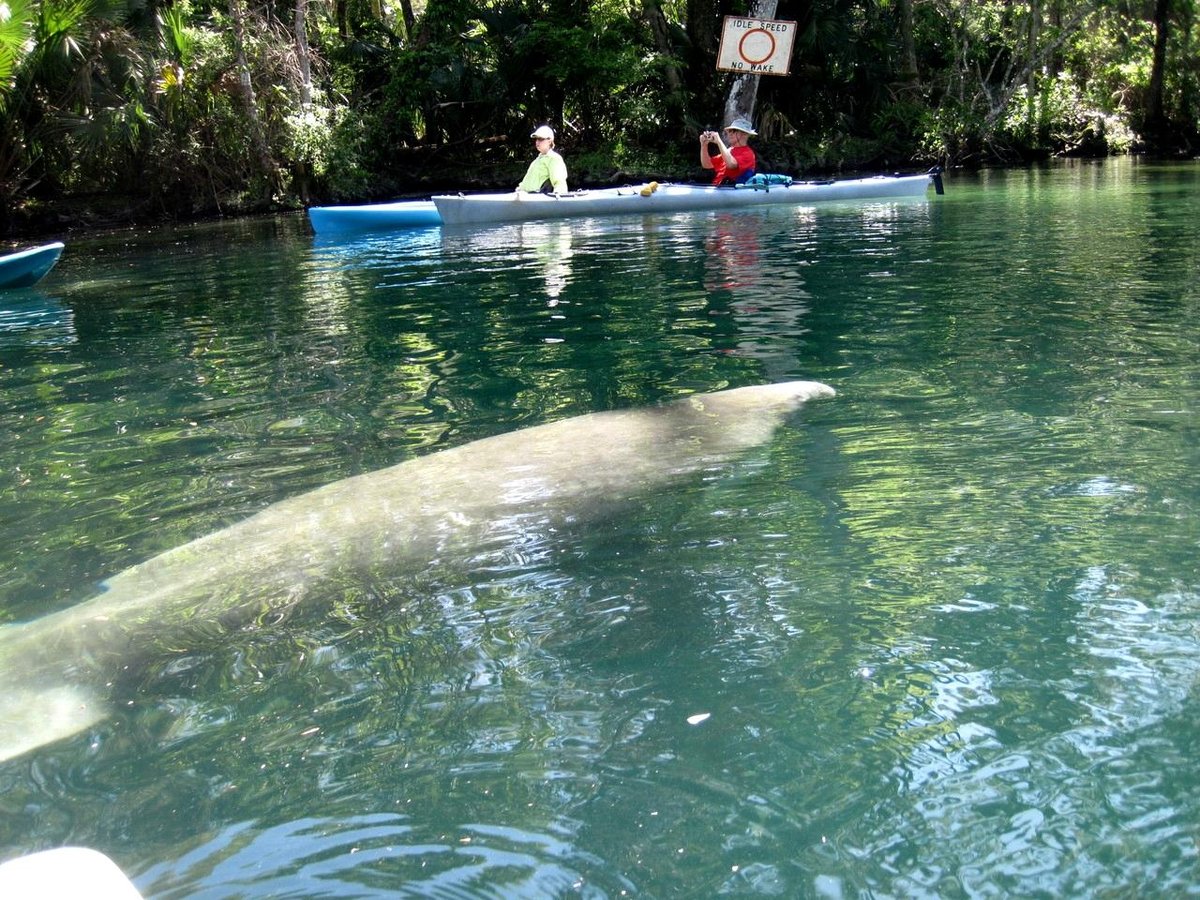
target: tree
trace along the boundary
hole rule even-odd
[[[232,23],[232,34],[239,86],[251,140],[256,151],[263,175],[273,181],[275,165],[268,147],[264,130],[259,114],[257,100],[245,51],[245,12],[241,0],[229,0],[229,11]]]
[[[725,105],[725,122],[729,122],[736,118],[744,118],[753,122],[760,75],[747,73],[736,76],[730,86]],[[749,18],[770,20],[775,17],[779,0],[752,0],[749,12]]]
[[[1186,96],[1196,96],[1196,66],[1172,67],[1169,62],[1172,47],[1179,43],[1181,51],[1185,51],[1196,19],[1196,4],[1187,0],[1155,0],[1151,21],[1154,35],[1151,68],[1146,101],[1143,129],[1149,149],[1155,152],[1170,154],[1189,151],[1197,136],[1195,118],[1186,114]],[[1178,87],[1178,109],[1168,109],[1167,86],[1173,70],[1182,74],[1174,79]],[[1181,41],[1174,40],[1177,33],[1183,37]]]

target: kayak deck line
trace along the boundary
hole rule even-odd
[[[511,192],[484,194],[456,194],[436,195],[432,198],[441,217],[443,226],[482,225],[548,219],[655,213],[673,213],[781,205],[790,205],[849,200],[870,200],[924,196],[929,186],[935,184],[933,172],[908,176],[877,176],[828,182],[795,182],[751,188],[661,183],[651,191],[648,185],[575,191],[567,194],[526,194]]]

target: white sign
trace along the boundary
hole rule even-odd
[[[796,22],[725,16],[716,69],[744,74],[775,75],[787,75],[788,71],[796,29]]]

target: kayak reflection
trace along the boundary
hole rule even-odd
[[[557,305],[560,296],[571,280],[574,232],[581,225],[558,221],[540,221],[519,223],[473,231],[442,231],[443,249],[464,253],[473,258],[490,257],[507,254],[515,257],[514,261],[532,260],[541,275],[543,290],[551,307]]]

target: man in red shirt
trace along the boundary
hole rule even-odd
[[[754,152],[748,145],[749,137],[757,135],[748,119],[736,118],[724,129],[725,141],[717,131],[707,131],[700,134],[700,163],[703,168],[714,170],[713,185],[719,185],[726,179],[736,184],[743,183],[755,174],[756,159]],[[714,143],[718,153],[711,154],[708,147]]]

